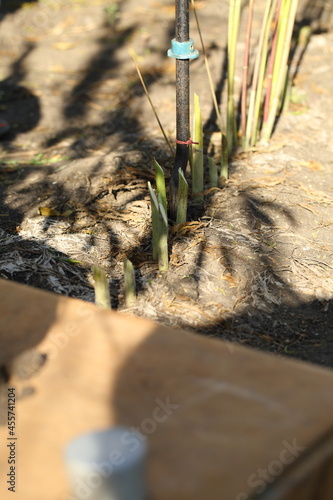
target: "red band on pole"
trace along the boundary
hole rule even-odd
[[[181,141],[176,139],[175,142],[178,144],[183,144],[188,146],[194,144],[198,145],[200,143],[196,142],[195,142],[191,139],[190,139],[186,141]]]

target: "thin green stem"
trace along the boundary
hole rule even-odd
[[[241,130],[242,136],[243,146],[245,149],[246,141],[246,133],[247,111],[247,91],[248,83],[249,61],[251,34],[253,14],[253,6],[254,0],[250,0],[249,3],[248,20],[247,24],[245,46],[243,64],[242,90],[241,107]]]
[[[250,142],[253,147],[256,143],[258,138],[260,123],[260,113],[265,73],[266,66],[268,55],[268,41],[272,19],[276,6],[277,0],[274,0],[274,3],[270,2],[270,9],[267,17],[267,21],[264,30],[263,38],[262,49],[259,59],[259,66],[258,79],[255,96],[254,109],[252,125],[251,140]]]
[[[194,107],[193,130],[193,141],[198,144],[192,145],[192,193],[196,196],[196,200],[202,199],[202,193],[204,188],[203,167],[203,137],[202,118],[198,94],[194,94]]]
[[[273,38],[267,73],[267,87],[265,99],[264,103],[263,122],[264,124],[267,120],[268,115],[271,93],[272,89],[273,77],[274,64],[276,55],[278,36],[278,24],[281,8],[282,0],[279,1],[276,12],[273,29],[272,28],[273,34]]]
[[[261,139],[264,143],[268,141],[272,133],[279,108],[287,74],[287,66],[293,29],[297,10],[298,0],[287,0],[284,15],[284,19],[280,22],[284,23],[286,17],[287,23],[286,30],[282,29],[282,33],[284,33],[283,44],[283,49],[280,58],[275,63],[279,69],[278,73],[273,72],[273,80],[276,73],[277,79],[276,85],[272,89],[271,103],[267,120],[263,127]],[[288,5],[291,9],[287,9]]]
[[[280,73],[285,44],[287,31],[288,29],[288,24],[290,20],[290,14],[291,4],[298,0],[279,0],[277,16],[278,21],[277,24],[277,34],[276,51],[274,59],[274,63],[272,79],[272,83],[271,94],[273,99],[276,92],[278,80]],[[288,51],[289,54],[289,48]]]
[[[235,117],[234,87],[236,54],[237,41],[240,21],[241,5],[241,0],[230,0],[229,8],[228,29],[228,91],[227,114],[227,131],[228,151],[230,155],[237,143],[236,116]]]
[[[259,74],[261,66],[261,62],[263,58],[265,41],[266,36],[268,27],[269,15],[271,10],[272,0],[267,1],[262,23],[261,28],[258,45],[255,61],[253,74],[250,94],[247,118],[246,131],[245,144],[244,146],[246,151],[248,149],[252,138],[254,118],[255,105],[257,93],[258,91],[262,91],[258,87],[259,78]],[[256,121],[259,119],[256,117]]]

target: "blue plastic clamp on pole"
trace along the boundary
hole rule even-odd
[[[171,49],[168,50],[167,55],[170,57],[177,59],[194,59],[198,58],[199,54],[198,50],[194,49],[194,41],[191,39],[185,42],[179,42],[175,39],[171,39]]]

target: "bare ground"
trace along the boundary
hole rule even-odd
[[[143,92],[128,51],[135,47],[143,74],[168,135],[175,138],[175,109],[174,62],[165,55],[174,31],[173,1],[155,2],[150,0],[117,2],[74,0],[46,0],[32,3],[3,2],[0,37],[0,115],[10,123],[11,131],[0,139],[0,276],[89,301],[94,300],[91,265],[101,265],[108,272],[113,307],[170,325],[333,367],[333,184],[332,180],[333,128],[333,34],[326,30],[326,19],[311,10],[316,31],[298,65],[294,59],[295,85],[289,110],[280,118],[271,142],[250,154],[239,152],[231,160],[229,181],[220,189],[206,190],[204,206],[200,207],[191,202],[189,224],[170,229],[170,270],[161,275],[152,259],[150,209],[147,181],[154,181],[153,158],[157,157],[169,179],[172,160]],[[214,81],[224,108],[226,20],[229,2],[206,0],[197,4]],[[192,88],[200,97],[205,124],[207,150],[219,157],[220,138],[216,130],[204,63],[202,58],[192,63]],[[137,305],[129,311],[124,305],[122,260],[125,255],[135,264],[138,297]],[[192,36],[198,42],[198,36],[192,18]],[[259,30],[260,16],[255,17],[255,29]]]

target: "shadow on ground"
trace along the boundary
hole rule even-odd
[[[121,260],[126,254],[137,268],[137,294],[144,296],[150,284],[158,275],[152,256],[149,210],[136,212],[145,220],[142,233],[134,233],[130,224],[136,221],[132,205],[147,204],[147,180],[153,180],[152,157],[162,158],[165,166],[173,160],[157,140],[143,138],[139,117],[131,109],[131,99],[142,92],[138,77],[133,72],[130,86],[125,86],[115,102],[115,110],[102,112],[96,125],[84,126],[88,105],[94,101],[96,90],[111,68],[117,68],[116,54],[136,27],[120,30],[116,26],[105,28],[105,34],[99,40],[99,50],[87,64],[80,80],[64,99],[63,115],[69,125],[60,132],[47,139],[44,147],[55,148],[65,139],[72,139],[69,149],[70,160],[61,161],[53,165],[36,157],[35,164],[5,162],[1,167],[1,228],[12,234],[1,233],[3,252],[1,272],[4,277],[72,296],[93,300],[93,292],[89,278],[91,265],[107,263],[113,307],[124,304],[121,294],[123,283]],[[203,228],[199,249],[187,263],[180,259],[190,257],[194,239],[184,237],[187,229],[172,234],[170,242],[171,258],[170,269],[154,292],[162,302],[164,295],[189,296],[193,302],[184,300],[181,306],[185,311],[197,302],[215,303],[219,306],[228,305],[224,314],[217,314],[218,321],[206,321],[205,326],[178,321],[177,325],[202,333],[309,360],[331,366],[333,362],[331,334],[332,304],[315,301],[305,302],[290,285],[278,251],[274,250],[277,227],[275,217],[277,213],[292,226],[297,226],[292,212],[279,203],[263,201],[246,188],[236,193],[232,185],[223,190],[221,205],[208,197],[206,212],[201,211]],[[31,43],[12,68],[12,74],[3,84],[7,95],[17,88],[24,73],[24,59],[34,48]],[[209,273],[224,280],[223,294],[217,298],[217,289],[206,290],[205,277]],[[29,127],[37,126],[39,115],[38,102],[30,96],[32,118]],[[162,75],[158,72],[144,74],[148,87],[160,79]],[[15,234],[15,228],[28,218],[30,226],[24,226],[25,238]],[[71,251],[55,251],[56,244],[63,236]],[[236,212],[240,213],[241,223],[237,229],[233,225]],[[222,90],[226,76],[225,65],[218,88]],[[37,207],[50,211],[46,217],[37,212]],[[93,151],[104,150],[99,157],[93,156]],[[215,206],[219,206],[219,214],[212,215]],[[8,149],[15,135],[8,137]],[[121,142],[121,149],[112,153]],[[236,286],[236,274],[241,277]]]

